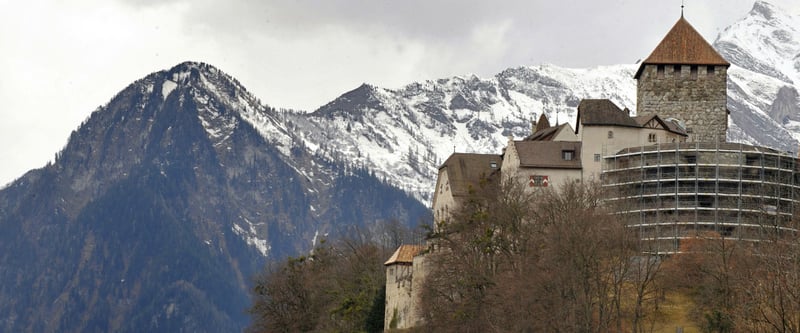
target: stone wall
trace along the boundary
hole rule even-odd
[[[413,265],[409,264],[394,264],[386,267],[386,296],[385,317],[384,330],[399,329],[405,329],[413,326],[414,320],[414,300],[412,294]]]
[[[637,116],[657,114],[663,119],[670,118],[675,118],[684,122],[689,133],[689,141],[711,142],[716,141],[725,142],[727,129],[727,97],[726,90],[727,70],[726,66],[684,65],[651,65],[647,64],[644,68],[638,80],[637,93]]]

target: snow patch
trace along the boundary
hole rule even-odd
[[[271,248],[267,243],[267,240],[258,238],[255,232],[255,228],[246,218],[245,221],[249,226],[248,230],[246,230],[237,224],[233,223],[232,231],[237,235],[241,237],[248,245],[256,248],[262,256],[267,257]]]
[[[165,80],[162,85],[162,96],[165,100],[173,90],[177,87],[177,83],[174,82],[170,80]]]
[[[320,231],[316,230],[314,236],[312,240],[312,249],[315,248],[319,234],[319,232]]]

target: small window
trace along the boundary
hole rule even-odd
[[[594,154],[594,161],[596,162],[600,162],[601,158],[601,154]]]
[[[537,175],[533,175],[529,177],[529,187],[547,187],[549,184],[549,177],[547,176]]]
[[[694,155],[687,155],[686,158],[686,162],[689,164],[696,164],[697,162],[697,157]]]
[[[673,71],[675,74],[675,76],[679,76],[681,72],[681,65],[674,65],[673,67]]]
[[[657,138],[656,133],[649,133],[648,136],[648,142],[654,143],[657,142]]]
[[[698,75],[698,66],[696,65],[692,65],[690,68],[690,78],[693,79],[697,79]]]
[[[562,150],[562,156],[563,160],[573,160],[574,158],[575,151],[573,150]]]
[[[711,65],[710,65],[708,66],[707,67],[707,75],[711,75],[715,74],[715,66]]]
[[[657,78],[664,78],[665,74],[665,66],[663,65],[657,65]]]
[[[613,131],[608,131],[607,135],[608,139],[610,139],[614,138],[614,134]]]
[[[490,164],[490,168],[492,169],[496,169],[497,167],[497,162],[493,161],[491,161]]]

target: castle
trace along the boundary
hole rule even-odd
[[[530,189],[556,187],[569,181],[599,181],[614,194],[605,199],[625,208],[615,213],[631,216],[629,227],[637,231],[643,244],[642,251],[657,254],[668,254],[680,251],[681,241],[695,237],[704,232],[712,232],[744,241],[757,241],[764,224],[783,228],[800,201],[800,171],[797,158],[784,152],[762,147],[726,142],[728,117],[726,84],[729,65],[682,16],[655,49],[640,65],[634,77],[637,81],[637,116],[605,99],[584,99],[579,105],[575,129],[568,124],[551,126],[544,115],[536,122],[531,135],[521,140],[509,139],[507,146],[500,155],[454,153],[440,166],[433,201],[434,221],[446,221],[467,195],[469,188],[488,175],[496,174],[517,179]],[[421,323],[422,317],[416,310],[426,269],[424,246],[402,245],[385,264],[387,273],[385,325],[386,330],[412,327]]]

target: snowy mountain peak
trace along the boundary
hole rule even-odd
[[[735,65],[752,71],[775,78],[787,84],[800,81],[800,60],[797,56],[800,52],[800,17],[790,15],[784,10],[766,1],[757,1],[746,17],[725,29],[718,37],[714,44],[715,48],[730,62]]]
[[[759,17],[763,18],[767,20],[773,20],[775,17],[775,13],[780,10],[776,6],[766,1],[760,0],[755,2],[753,7],[748,15],[750,16]]]

